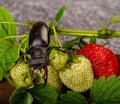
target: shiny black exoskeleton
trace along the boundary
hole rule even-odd
[[[47,66],[47,60],[48,50],[47,46],[48,47],[50,39],[50,34],[49,36],[48,28],[46,24],[42,22],[39,22],[35,23],[30,31],[29,38],[29,45],[31,58],[29,65],[30,65],[30,74],[32,79],[35,84],[36,82],[35,83],[34,70],[37,69],[44,69],[44,76],[43,76],[45,84],[47,83],[47,78],[48,74],[46,64]]]

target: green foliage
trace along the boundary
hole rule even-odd
[[[120,102],[120,76],[116,78],[114,75],[110,76],[109,78],[105,79],[105,77],[101,77],[100,79],[94,81],[93,85],[91,89],[90,98],[91,96],[91,101],[96,104],[119,104]]]
[[[66,50],[72,48],[73,45],[78,44],[80,39],[82,38],[80,37],[78,37],[76,38],[64,43],[63,46],[64,49]]]
[[[10,68],[17,59],[17,53],[18,47],[16,45],[12,45],[11,42],[5,40],[1,42],[0,43],[0,54],[1,52],[0,57],[0,72],[4,72],[2,73],[0,73],[0,77],[1,75],[0,79],[1,81],[4,75],[6,78],[6,75],[8,72]]]
[[[116,78],[114,75],[113,75],[106,79],[104,78],[106,77],[102,77],[97,80],[94,81],[90,93],[90,98],[89,100],[87,99],[81,94],[76,92],[70,91],[66,92],[68,93],[60,94],[59,98],[58,100],[58,95],[55,90],[48,85],[46,87],[44,84],[40,84],[28,89],[23,88],[19,88],[15,90],[10,98],[10,104],[17,104],[15,103],[22,104],[55,104],[88,104],[89,101],[92,103],[99,104],[119,104],[120,102],[120,76]]]
[[[30,92],[34,99],[34,102],[38,102],[35,104],[55,104],[56,100],[57,100],[58,94],[57,94],[55,89],[53,89],[50,85],[46,85],[46,87],[44,84],[41,84],[37,85],[34,87],[28,90]]]
[[[58,12],[57,13],[55,17],[56,22],[58,23],[62,17],[66,8],[66,6],[62,6]]]
[[[24,87],[19,87],[21,88],[16,89],[11,96],[9,100],[10,102],[10,104],[32,104],[33,100],[33,99],[30,93],[26,92]]]
[[[84,96],[76,92],[69,91],[65,94],[63,94],[60,96],[60,100],[57,100],[59,101],[55,104],[88,104],[88,102]]]
[[[4,75],[2,67],[2,64],[0,62],[0,81],[3,79]]]
[[[8,73],[9,69],[13,63],[14,63],[17,58],[17,45],[13,42],[15,42],[15,38],[11,38],[4,40],[3,38],[9,37],[11,36],[15,36],[16,34],[16,26],[15,24],[11,24],[8,22],[14,22],[14,21],[11,14],[10,13],[6,8],[0,7],[0,80],[2,80],[5,75],[6,78],[7,71]]]
[[[16,25],[9,22],[14,22],[12,15],[10,13],[6,8],[0,7],[0,38],[3,38],[7,36],[12,36],[16,35],[17,31],[16,30]],[[14,39],[9,39],[12,41],[14,41]]]
[[[10,104],[55,104],[57,100],[58,95],[55,90],[55,88],[54,90],[51,86],[47,85],[45,86],[44,84],[40,84],[38,85],[37,85],[31,88],[27,89],[23,87],[21,87],[15,90],[11,96],[9,100],[10,100]]]
[[[110,26],[112,24],[114,24],[120,22],[120,14],[113,16],[109,21]]]

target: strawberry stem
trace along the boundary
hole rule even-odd
[[[15,22],[0,22],[0,24],[12,24],[24,26],[28,26],[29,25],[21,23]]]
[[[6,40],[6,39],[19,38],[26,37],[26,35],[23,35],[19,36],[9,36],[2,39],[0,39],[0,42]]]
[[[62,35],[77,36],[87,36],[91,37],[92,36],[96,36],[97,38],[98,34],[98,31],[90,30],[77,30],[67,29],[57,28],[56,31],[58,31],[59,34]]]
[[[99,30],[74,30],[70,29],[56,28],[56,31],[61,35],[77,36],[81,36],[82,38],[82,36],[87,37],[93,37],[94,36],[98,38],[109,38],[116,37],[120,37],[120,31],[109,30],[107,29],[103,30],[105,29]]]
[[[24,39],[22,39],[24,40],[20,42],[18,49],[18,57],[20,57],[20,52],[22,48],[22,44],[28,39],[26,38]],[[23,50],[24,52],[25,54],[26,48],[26,44]]]
[[[54,25],[52,25],[52,28],[53,30],[56,43],[58,46],[62,47],[62,45],[59,39],[58,34],[56,30]]]

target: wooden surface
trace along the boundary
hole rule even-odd
[[[9,104],[9,98],[11,95],[14,89],[14,87],[13,87],[5,80],[3,80],[0,84],[0,104]]]

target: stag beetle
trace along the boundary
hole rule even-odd
[[[47,66],[46,66],[48,62],[47,63],[48,47],[50,41],[50,37],[47,25],[45,23],[41,22],[38,22],[34,24],[30,31],[29,36],[29,53],[31,56],[31,58],[29,64],[30,69],[30,73],[33,83],[37,83],[35,82],[34,71],[36,69],[44,69],[44,76],[43,76],[45,84],[47,83],[47,77],[48,75]]]

